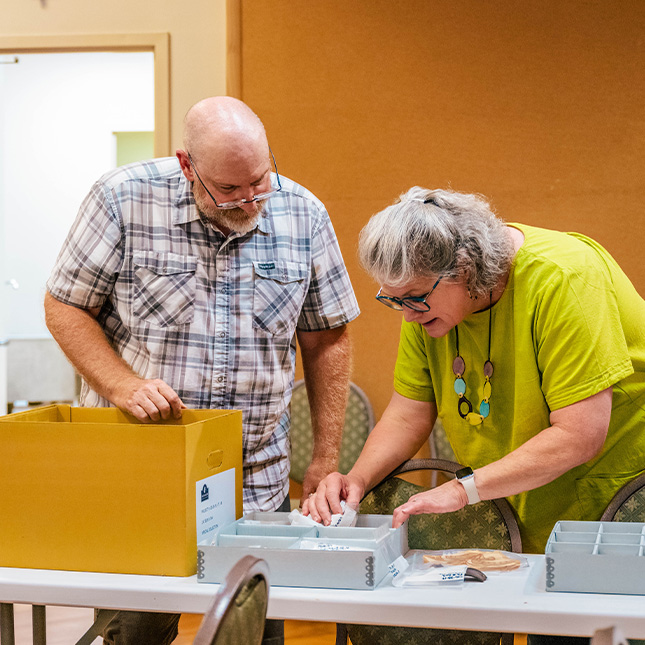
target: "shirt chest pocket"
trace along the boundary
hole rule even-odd
[[[157,327],[170,327],[193,322],[196,291],[197,256],[185,256],[173,253],[146,251],[134,251],[133,256],[133,313],[135,317]]]
[[[275,335],[286,334],[293,335],[304,300],[308,281],[308,274],[307,265],[295,262],[282,260],[267,262],[254,262],[253,313],[253,327]]]

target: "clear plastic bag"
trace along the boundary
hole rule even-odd
[[[512,552],[489,549],[451,549],[435,551],[423,551],[423,559],[426,564],[441,566],[465,566],[486,572],[498,572],[511,571],[528,566],[528,562],[522,555]]]
[[[424,562],[423,553],[416,553],[406,558],[400,557],[390,565],[391,582],[393,586],[398,587],[442,586],[457,587],[462,585],[469,580],[474,580],[482,582],[486,580],[486,575],[480,571],[465,565],[446,565]]]

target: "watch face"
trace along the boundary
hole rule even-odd
[[[466,477],[471,476],[473,475],[473,471],[471,467],[467,466],[458,470],[455,474],[457,479],[462,479]]]

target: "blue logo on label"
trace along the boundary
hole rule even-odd
[[[204,484],[201,491],[201,501],[204,502],[208,500],[209,498],[209,490],[206,484]]]
[[[264,269],[266,270],[271,269],[275,269],[275,264],[272,262],[268,263],[259,263],[258,266],[259,269]]]

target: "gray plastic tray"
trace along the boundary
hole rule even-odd
[[[565,591],[645,595],[645,523],[574,521],[558,521],[551,532],[545,551],[546,559],[546,591]]]
[[[222,528],[216,537],[216,544],[202,543],[198,545],[198,582],[222,582],[232,565],[243,556],[249,554],[265,559],[269,567],[270,585],[287,586],[362,589],[373,589],[385,576],[392,560],[408,551],[407,522],[398,529],[391,529],[392,516],[376,515],[358,515],[356,527],[305,527],[288,525],[288,513],[253,513]],[[316,543],[331,543],[340,547],[348,547],[353,550],[326,551],[297,548],[301,539]]]

